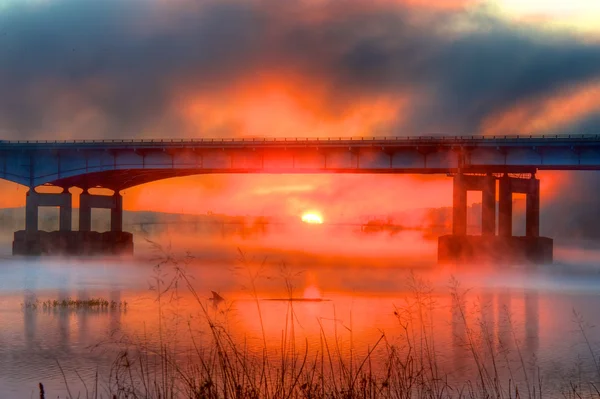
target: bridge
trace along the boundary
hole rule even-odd
[[[120,191],[137,185],[168,178],[201,174],[228,173],[364,173],[447,174],[454,177],[453,212],[453,234],[450,241],[440,244],[451,253],[469,251],[461,249],[466,235],[466,191],[471,190],[481,191],[483,200],[482,237],[512,237],[512,193],[527,193],[526,241],[539,238],[539,180],[534,177],[537,170],[600,170],[600,135],[558,135],[554,136],[441,136],[330,138],[274,138],[118,140],[28,141],[0,141],[0,177],[29,187],[26,203],[26,229],[15,235],[14,253],[29,253],[40,239],[37,219],[39,206],[56,206],[60,208],[60,232],[70,232],[72,221],[72,194],[67,190],[73,186],[83,189],[80,199],[79,218],[79,231],[90,234],[70,235],[72,241],[106,240],[91,237],[91,208],[111,208],[111,231],[121,238],[122,226],[122,199]],[[60,186],[64,192],[56,194],[40,194],[34,189],[42,185]],[[88,190],[98,187],[114,190],[113,196],[91,195]],[[496,204],[497,180],[499,188],[498,228],[496,233]],[[440,251],[440,258],[446,258],[445,251]]]

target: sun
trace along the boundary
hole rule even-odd
[[[314,212],[305,212],[302,216],[301,218],[303,222],[311,224],[322,224],[323,220],[322,216],[318,213]]]

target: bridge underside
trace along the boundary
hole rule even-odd
[[[84,189],[95,188],[97,187],[106,188],[117,191],[152,182],[171,178],[180,177],[209,173],[192,169],[172,170],[174,169],[160,170],[136,169],[126,169],[122,170],[113,170],[84,174],[56,180],[49,184],[60,187],[78,187]]]
[[[111,170],[81,174],[51,181],[45,184],[64,188],[77,187],[84,189],[95,188],[106,188],[117,191],[152,182],[171,178],[210,174],[343,174],[453,174],[459,171],[455,168],[399,169],[373,168],[366,168],[358,170],[343,168],[330,168],[325,170],[316,168],[296,168],[292,169],[280,168],[269,169],[265,168],[254,169],[250,168],[228,169],[217,168],[213,169],[183,168],[181,169],[133,169]],[[484,174],[489,172],[502,173],[508,170],[512,173],[518,174],[535,173],[535,169],[528,166],[506,168],[499,167],[489,168],[480,167],[463,170],[469,173],[475,173]]]

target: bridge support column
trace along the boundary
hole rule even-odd
[[[66,205],[60,207],[59,216],[59,231],[72,231],[72,208],[71,195],[72,194],[68,193],[68,198],[66,201]]]
[[[481,222],[482,230],[482,235],[490,236],[496,235],[496,180],[493,175],[481,176],[457,174],[454,178],[453,193],[453,235],[467,235],[467,190],[482,191],[482,218]]]
[[[55,207],[59,207],[59,231],[72,231],[72,194],[65,190],[61,193],[38,193],[32,188],[26,193],[26,221],[25,219],[26,231],[39,231],[38,217],[39,215],[39,207],[44,206]]]
[[[539,237],[540,204],[540,189],[539,180],[532,176],[532,177],[529,181],[529,185],[526,200],[526,237]]]
[[[122,196],[117,191],[113,196],[101,195],[95,195],[89,194],[86,189],[80,196],[80,208],[79,213],[80,217],[79,222],[79,231],[91,231],[91,212],[92,208],[101,209],[110,209],[111,213],[111,231],[116,232],[122,232],[123,219]]]
[[[499,185],[499,224],[498,235],[504,237],[508,237],[512,236],[512,194],[510,180],[509,176],[506,174],[500,178]]]
[[[91,197],[86,188],[80,195],[79,220],[79,231],[87,231],[85,232],[91,231]]]
[[[484,178],[482,190],[482,235],[487,236],[494,236],[496,233],[496,178],[490,174]]]
[[[458,236],[466,235],[467,231],[467,194],[466,185],[464,181],[464,177],[462,174],[458,174],[454,177],[453,188],[453,217],[452,219],[453,235]]]
[[[113,196],[113,206],[111,209],[111,232],[122,232],[123,228],[123,205],[122,201],[123,199],[120,193],[117,190]]]
[[[38,207],[38,196],[34,189],[30,188],[26,195],[26,208],[25,229],[29,232],[34,231],[38,231],[39,208]]]

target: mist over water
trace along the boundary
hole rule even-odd
[[[423,238],[423,231],[367,234],[347,228],[299,225],[288,235],[273,233],[242,237],[235,233],[209,237],[205,234],[148,233],[146,238],[170,249],[181,260],[187,250],[197,257],[183,268],[214,320],[226,328],[232,339],[252,353],[261,349],[265,338],[272,356],[282,352],[282,334],[288,330],[290,304],[293,304],[293,336],[285,351],[319,351],[324,337],[337,344],[340,355],[359,358],[369,352],[384,333],[386,342],[401,348],[406,337],[402,326],[420,296],[428,295],[430,316],[421,322],[434,339],[438,363],[450,380],[473,378],[475,371],[467,343],[474,335],[483,347],[485,336],[501,356],[500,376],[523,382],[523,369],[531,379],[539,368],[547,392],[559,392],[557,387],[577,373],[594,376],[595,366],[572,310],[579,312],[595,352],[599,347],[596,332],[589,326],[600,323],[598,285],[600,281],[600,250],[587,244],[557,248],[555,264],[536,266],[510,265],[436,265],[436,240]],[[175,274],[167,265],[157,269],[152,244],[138,234],[135,258],[1,258],[2,276],[0,283],[0,388],[12,397],[28,397],[37,394],[37,383],[43,382],[48,393],[65,395],[63,371],[72,392],[85,392],[86,387],[77,375],[90,386],[98,375],[99,384],[108,385],[117,350],[142,343],[149,347],[161,347],[161,333],[167,335],[176,355],[184,359],[195,343],[208,341],[210,333],[202,318],[197,300],[182,285],[157,300],[158,277],[166,285]],[[116,303],[128,302],[126,308],[98,309],[25,308],[23,304],[70,298],[83,300],[100,297]],[[374,368],[385,366],[385,350],[373,351]],[[324,299],[319,302],[268,301],[289,298]],[[226,300],[214,304],[211,291],[216,291]]]

